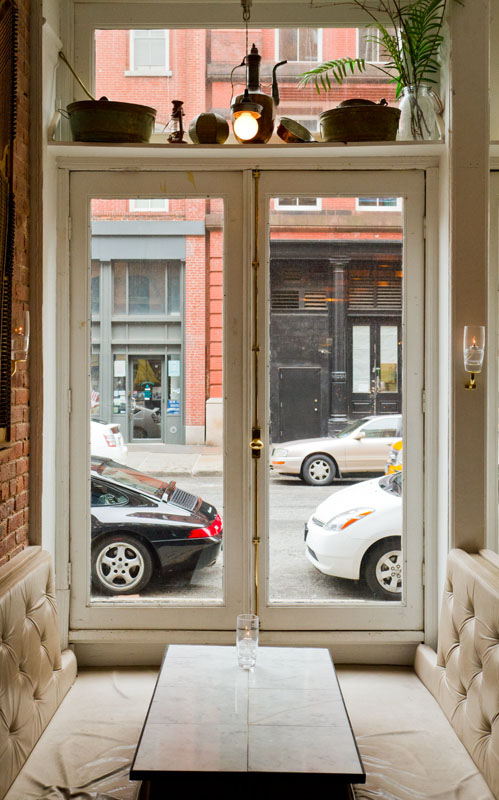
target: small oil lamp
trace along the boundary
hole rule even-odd
[[[169,143],[182,144],[188,144],[183,140],[184,131],[182,118],[185,113],[183,109],[183,101],[179,100],[173,100],[172,103],[173,106],[170,119],[167,128],[167,138]]]

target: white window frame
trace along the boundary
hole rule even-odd
[[[169,212],[169,202],[167,198],[131,198],[129,201],[129,212],[132,213],[157,214]],[[160,208],[143,208],[137,207],[137,203],[150,202],[154,199],[157,200],[162,200],[164,205]]]
[[[125,76],[172,76],[169,60],[169,29],[150,29],[130,29],[129,34],[129,69],[125,71]],[[145,31],[149,32],[155,30],[161,30],[164,35],[164,62],[162,66],[135,66],[135,40],[137,35]]]
[[[400,198],[396,198],[397,200],[396,205],[390,206],[385,206],[376,204],[371,206],[367,205],[361,203],[362,197],[367,197],[367,195],[362,195],[364,196],[356,198],[356,210],[366,212],[370,211],[377,212],[389,212],[400,211],[402,207]],[[376,200],[379,201],[382,197],[376,197]]]
[[[398,172],[390,169],[383,173],[366,171],[329,173],[321,171],[264,171],[261,176],[261,200],[267,207],[277,191],[289,194],[318,192],[323,196],[355,196],[361,191],[377,196],[380,185],[387,184],[390,195],[412,198],[410,212],[405,227],[413,241],[419,241],[410,257],[407,244],[407,292],[412,298],[406,309],[406,324],[418,331],[405,346],[404,363],[411,363],[411,386],[405,386],[404,413],[412,422],[406,429],[407,455],[404,472],[407,480],[411,479],[411,492],[406,492],[405,515],[411,522],[411,536],[406,537],[405,551],[410,567],[412,589],[407,600],[388,609],[386,604],[348,604],[348,615],[343,604],[323,607],[286,604],[286,609],[270,606],[259,611],[267,630],[347,630],[351,629],[406,630],[414,636],[422,629],[422,598],[415,600],[413,591],[423,593],[420,581],[421,538],[414,534],[417,519],[422,519],[422,430],[420,398],[421,370],[417,370],[418,358],[422,363],[422,272],[411,265],[422,264],[424,181],[422,171]],[[73,401],[71,435],[71,450],[76,453],[85,451],[85,426],[80,422],[89,418],[88,390],[89,370],[85,365],[89,358],[88,332],[89,252],[88,230],[89,202],[91,197],[129,196],[130,186],[145,194],[148,190],[156,194],[167,178],[172,196],[200,196],[213,195],[213,173],[195,173],[194,191],[191,172],[110,172],[105,169],[98,173],[84,172],[73,175],[71,217],[73,221],[72,250],[73,287],[72,329],[76,348],[71,357],[71,386]],[[230,523],[225,512],[226,529],[246,531],[237,543],[234,537],[227,539],[227,571],[232,587],[232,601],[215,607],[180,608],[168,609],[168,629],[233,629],[234,602],[248,603],[249,557],[251,550],[249,507],[240,495]],[[71,626],[77,630],[106,628],[111,620],[115,628],[142,629],[147,615],[147,629],[165,628],[165,607],[149,609],[128,607],[112,610],[110,605],[89,603],[89,566],[73,575],[75,587]],[[247,459],[247,432],[251,423],[248,399],[251,395],[250,371],[251,345],[248,339],[244,358],[236,362],[236,404],[228,404],[226,413],[234,417],[225,424],[231,444],[226,453],[227,474],[241,474],[242,479],[230,485],[231,498],[249,484],[249,468]],[[233,303],[231,318],[240,320],[239,336],[248,331],[249,313],[247,286],[249,272],[243,278],[242,255],[244,218],[249,226],[251,204],[247,196],[244,205],[248,212],[233,215],[238,221],[231,237],[231,269],[227,271],[226,302]],[[88,495],[80,487],[88,485],[87,460],[77,459],[77,473],[72,478],[71,529],[75,531],[72,561],[81,565],[89,561],[87,547],[76,532],[78,525],[89,517]],[[262,458],[259,519],[266,519],[265,502],[267,477],[266,460]],[[267,224],[262,220],[259,250],[267,253]],[[266,341],[267,322],[263,313],[260,320],[260,341]],[[268,430],[267,407],[262,399],[262,432]],[[225,352],[239,352],[242,343],[228,341]],[[239,270],[234,269],[234,249],[241,254]],[[260,385],[265,386],[265,359],[262,359]],[[223,174],[222,195],[226,192],[230,173]],[[262,548],[261,576],[265,575],[265,555]],[[241,424],[241,408],[249,418]],[[268,300],[265,285],[262,289],[265,304]],[[246,524],[241,523],[241,508]],[[252,188],[246,183],[246,194]]]
[[[275,201],[275,206],[274,206],[276,210],[289,210],[301,213],[320,211],[322,208],[322,198],[318,197],[314,198],[315,200],[315,205],[301,206],[293,204],[286,204],[282,202],[280,197],[276,197],[274,203]]]
[[[294,29],[298,31],[302,28],[308,27],[317,30],[317,56],[315,60],[311,60],[287,59],[288,63],[313,64],[317,62],[321,62],[323,58],[322,54],[323,32],[322,28],[316,28],[310,25],[306,26],[302,25]],[[280,53],[280,31],[285,29],[277,27],[275,30],[275,57],[276,61],[282,60],[283,56]],[[298,38],[298,52],[299,50],[299,36]]]
[[[290,601],[285,603],[269,600],[269,580],[263,581],[265,598],[260,600],[259,614],[262,625],[267,629],[316,630],[331,627],[336,630],[370,629],[375,630],[422,630],[424,609],[422,580],[424,513],[424,483],[423,468],[424,432],[421,400],[425,378],[424,348],[425,334],[424,218],[425,184],[423,171],[358,171],[328,172],[282,172],[262,171],[260,179],[260,201],[265,222],[260,228],[259,252],[269,254],[269,215],[270,201],[278,193],[288,196],[316,193],[325,197],[379,196],[379,186],[390,196],[404,198],[404,226],[403,375],[403,436],[405,442],[403,522],[404,530],[402,535],[405,570],[404,599],[399,603],[362,604],[357,602],[322,606]],[[267,386],[267,394],[260,399],[258,415],[264,432],[270,429],[270,401],[267,380],[268,360],[262,359],[259,375],[259,386]],[[259,520],[268,520],[268,469],[262,469],[259,476]],[[262,313],[259,320],[259,340],[266,343],[265,352],[269,352],[269,319]],[[261,547],[260,576],[267,575],[269,558],[268,535],[263,538],[268,547]],[[267,278],[263,299],[266,309],[270,308],[270,282]],[[369,607],[369,622],[365,613]]]
[[[90,403],[90,344],[88,336],[90,329],[90,204],[92,198],[130,198],[130,191],[159,194],[167,181],[170,197],[224,198],[226,213],[230,210],[233,224],[224,226],[224,259],[231,267],[224,271],[224,317],[233,321],[226,329],[224,348],[224,396],[226,400],[224,411],[224,438],[227,443],[224,461],[225,475],[240,474],[242,479],[230,487],[231,504],[228,503],[227,480],[224,487],[224,528],[234,532],[252,529],[245,515],[245,489],[250,482],[247,460],[247,432],[250,428],[250,418],[241,424],[242,409],[249,415],[248,404],[243,391],[243,384],[250,370],[249,353],[238,358],[229,358],[228,354],[240,351],[243,332],[249,328],[247,295],[244,289],[250,279],[243,269],[244,238],[243,231],[243,171],[225,172],[221,189],[214,194],[212,174],[208,172],[163,172],[125,171],[72,172],[70,179],[70,213],[76,229],[71,239],[70,290],[71,341],[69,382],[73,399],[70,420],[70,452],[77,455],[70,461],[69,529],[71,533],[71,562],[80,565],[72,574],[70,627],[76,631],[89,631],[110,628],[133,630],[150,629],[215,630],[232,629],[237,610],[249,606],[243,590],[247,592],[251,543],[240,534],[224,538],[224,582],[220,601],[209,600],[194,606],[181,600],[174,605],[126,604],[93,601],[91,597],[90,546],[90,445],[89,441]]]

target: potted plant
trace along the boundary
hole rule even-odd
[[[365,36],[366,40],[378,44],[387,54],[388,61],[381,65],[375,64],[371,65],[387,76],[391,82],[396,84],[396,99],[400,98],[401,117],[399,125],[399,139],[430,139],[439,138],[431,86],[436,83],[440,66],[438,58],[443,39],[442,27],[448,0],[356,0],[348,1],[363,10],[371,21],[369,27],[374,31]],[[364,72],[367,66],[363,58],[342,58],[326,62],[300,75],[300,86],[314,84],[318,93],[331,89],[331,79],[342,85],[347,76],[356,72]]]

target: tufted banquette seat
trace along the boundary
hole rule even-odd
[[[38,547],[29,547],[0,569],[0,799],[5,794],[64,697],[74,681],[76,674],[76,658],[70,650],[61,652],[54,584],[50,556]]]
[[[499,800],[499,558],[493,553],[468,554],[456,549],[449,554],[437,653],[423,644],[418,647],[414,667],[337,666],[338,675],[367,774],[367,785],[354,787],[357,800]],[[53,582],[49,555],[32,546],[0,570],[0,800],[133,800],[139,787],[128,781],[128,770],[158,670],[83,670],[69,692],[77,671],[73,653],[60,651]]]
[[[418,646],[413,669],[406,667],[338,666],[337,672],[367,774],[365,787],[355,787],[358,800],[499,800],[499,558],[492,553],[469,554],[461,550],[452,550],[448,556],[446,581],[442,603],[437,652],[425,645]]]
[[[483,551],[479,554],[470,554],[456,549],[449,554],[447,574],[441,612],[437,655],[429,647],[419,646],[415,670],[436,699],[490,787],[495,797],[499,799],[499,557],[490,551]]]

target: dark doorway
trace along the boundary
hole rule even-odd
[[[280,441],[305,438],[313,438],[321,435],[321,370],[317,368],[280,368],[278,372],[279,392],[277,430]]]

